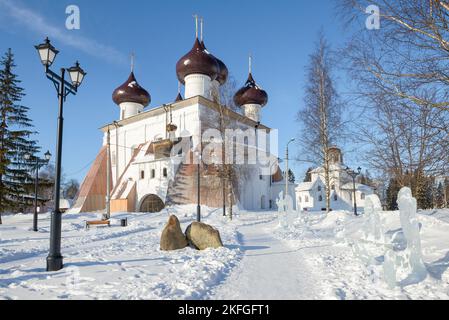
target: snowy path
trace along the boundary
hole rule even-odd
[[[277,221],[259,223],[244,224],[238,230],[240,237],[241,249],[244,253],[243,259],[239,266],[235,268],[229,278],[220,286],[214,290],[211,299],[228,300],[246,299],[253,300],[267,299],[274,300],[316,299],[315,290],[316,284],[310,276],[310,271],[304,260],[300,251],[293,250],[281,241],[272,236],[272,231],[277,225]]]

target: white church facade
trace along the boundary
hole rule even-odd
[[[354,185],[352,177],[347,173],[346,168],[343,162],[343,157],[340,148],[334,147],[330,149],[330,182],[331,186],[330,201],[330,206],[331,210],[353,210],[354,204]],[[308,211],[322,211],[326,210],[326,194],[324,172],[323,166],[310,171],[310,181],[301,183],[296,187],[296,202],[299,210]],[[359,183],[355,183],[355,201],[359,210],[363,210],[365,205],[365,197],[374,193],[371,187]]]
[[[247,82],[234,96],[235,104],[242,109],[242,114],[221,106],[219,88],[227,82],[228,72],[226,65],[207,50],[202,40],[197,36],[192,49],[177,62],[176,71],[179,82],[184,85],[184,98],[179,91],[175,101],[155,108],[145,109],[151,103],[151,96],[137,81],[133,70],[126,82],[113,92],[113,101],[120,107],[118,120],[101,128],[104,134],[102,146],[81,187],[72,212],[104,211],[109,193],[111,212],[157,212],[169,205],[196,204],[199,190],[201,204],[220,208],[225,200],[227,205],[236,204],[247,210],[275,209],[277,195],[273,191],[273,185],[280,184],[284,180],[277,163],[277,158],[270,153],[269,135],[262,144],[257,133],[261,130],[268,134],[272,130],[261,122],[261,110],[268,102],[268,94],[257,85],[250,70]],[[245,155],[253,151],[267,159],[269,163],[255,163],[232,166],[235,178],[232,182],[228,182],[223,193],[220,165],[203,161],[213,138],[204,139],[204,134],[209,129],[218,129],[220,121],[226,122],[226,128],[235,129],[246,133],[243,140]],[[294,198],[294,185],[291,192]]]

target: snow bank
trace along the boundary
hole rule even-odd
[[[62,252],[64,256],[65,268],[59,272],[49,273],[45,271],[45,260],[48,250],[50,214],[39,215],[39,233],[31,232],[32,215],[4,217],[4,226],[0,226],[0,299],[168,299],[203,299],[212,287],[222,282],[241,258],[242,254],[238,248],[236,225],[221,217],[221,211],[203,207],[203,221],[218,228],[226,247],[216,250],[197,251],[190,248],[173,252],[164,252],[159,250],[160,236],[170,214],[177,214],[184,230],[196,216],[196,206],[180,206],[155,214],[138,213],[113,215],[112,226],[93,228],[87,231],[84,228],[86,220],[100,219],[101,214],[67,214],[63,216],[62,235]],[[128,228],[119,227],[119,218],[128,217]]]
[[[449,235],[447,231],[449,226],[449,210],[435,210],[424,212],[419,212],[418,219],[421,228],[420,232],[421,238],[423,257],[428,276],[424,280],[408,283],[404,283],[397,288],[391,289],[386,282],[382,265],[384,261],[383,251],[379,250],[379,256],[374,255],[374,264],[368,264],[354,247],[362,247],[365,242],[364,230],[366,221],[363,216],[355,217],[351,212],[341,211],[335,211],[328,214],[318,213],[302,213],[302,219],[297,220],[287,229],[278,228],[275,232],[276,237],[284,241],[291,247],[302,252],[304,258],[312,273],[310,276],[320,280],[321,299],[449,299]],[[406,246],[402,233],[399,212],[381,212],[380,218],[383,222],[384,231],[388,241],[392,241],[395,251],[400,252]],[[374,254],[377,247],[372,243],[368,243],[366,247]],[[406,277],[404,273],[399,277]]]

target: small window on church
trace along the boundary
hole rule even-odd
[[[321,186],[317,186],[319,187],[317,188],[318,192],[321,192],[322,189]],[[320,201],[321,201],[321,200],[320,199]]]
[[[140,174],[140,178],[141,180],[145,179],[145,171],[143,170],[141,170]]]
[[[361,193],[361,200],[365,200],[365,193]]]
[[[332,190],[335,190],[335,185],[334,183],[331,187]]]
[[[323,200],[323,198],[320,194],[319,198],[319,202],[322,202]]]
[[[152,169],[151,172],[151,179],[154,179],[155,177],[155,169]]]
[[[338,201],[338,197],[336,193],[334,196],[334,201]]]
[[[300,203],[302,202],[302,198],[300,196],[298,199],[299,204]]]
[[[164,168],[163,171],[163,176],[165,179],[168,175],[167,168]]]
[[[305,202],[309,202],[309,197],[307,196],[305,196]]]
[[[263,180],[263,175],[259,175],[259,179],[262,180]]]

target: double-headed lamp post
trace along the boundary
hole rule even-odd
[[[354,215],[356,216],[358,215],[357,210],[356,193],[356,189],[355,180],[357,176],[361,174],[361,170],[363,170],[359,167],[358,166],[357,171],[355,171],[351,169],[348,167],[346,167],[346,172],[352,177],[353,183],[353,189],[354,207]]]
[[[51,158],[51,154],[48,150],[44,155],[44,159],[41,159],[38,157],[35,158],[35,175],[34,206],[33,227],[33,231],[37,232],[38,230],[38,212],[37,208],[38,196],[38,190],[39,172],[39,168],[41,164],[45,164],[48,163]],[[24,156],[25,160],[30,161],[32,158],[31,154],[27,153]]]
[[[76,95],[78,88],[81,84],[86,74],[77,61],[73,67],[66,69],[61,67],[59,75],[49,69],[59,52],[51,45],[50,40],[46,37],[45,43],[35,46],[41,60],[45,68],[45,73],[48,79],[55,85],[58,95],[59,102],[58,121],[57,135],[56,154],[56,168],[55,183],[54,206],[54,210],[51,217],[50,238],[50,247],[49,254],[47,258],[47,271],[57,271],[63,268],[63,258],[60,251],[61,245],[61,222],[62,218],[60,208],[61,167],[62,155],[63,125],[63,106],[67,96],[70,94]],[[64,79],[66,71],[70,74],[71,83]]]
[[[289,162],[288,164],[289,158],[289,144],[295,141],[295,139],[293,138],[287,143],[286,150],[286,169],[285,178],[286,182],[285,193],[285,200],[288,194],[289,176]]]

